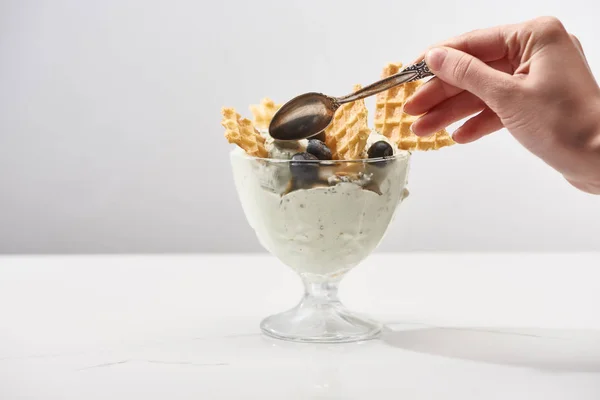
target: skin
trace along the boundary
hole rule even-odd
[[[422,116],[412,125],[413,132],[420,136],[426,136],[466,117],[473,116],[452,134],[457,143],[469,143],[504,127],[526,148],[559,172],[574,186],[588,193],[600,194],[600,89],[591,71],[579,40],[567,31],[558,19],[551,17],[542,17],[523,23],[473,31],[434,46],[418,58],[424,59],[436,76],[420,88],[407,102],[404,109],[409,114]]]

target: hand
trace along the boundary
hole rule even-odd
[[[405,105],[405,112],[414,115],[422,115],[412,126],[413,132],[420,136],[428,135],[466,117],[478,113],[454,132],[453,137],[457,143],[471,142],[504,127],[524,146],[562,174],[573,185],[587,192],[600,194],[600,89],[593,76],[578,39],[567,32],[559,20],[551,17],[543,17],[524,23],[474,31],[444,42],[428,51],[424,57],[436,77],[423,85]]]

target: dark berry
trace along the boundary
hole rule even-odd
[[[382,158],[389,157],[393,156],[393,149],[390,144],[385,141],[379,141],[372,144],[368,151],[368,158]]]
[[[316,139],[321,141],[322,142],[326,142],[326,138],[325,131],[321,131],[320,133],[316,135],[311,137],[311,139]]]
[[[291,157],[290,170],[293,176],[297,179],[303,182],[308,182],[317,181],[319,174],[319,170],[318,159],[313,154],[307,153],[298,153]]]
[[[332,155],[331,151],[325,144],[325,143],[317,139],[310,139],[307,146],[306,152],[311,154],[320,160],[332,160]]]

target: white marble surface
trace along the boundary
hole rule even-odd
[[[352,309],[368,313],[389,323],[383,339],[360,344],[316,345],[286,343],[262,337],[257,328],[261,317],[293,306],[301,294],[301,285],[293,273],[269,256],[154,256],[0,257],[0,400],[27,399],[375,399],[600,399],[600,254],[559,255],[497,255],[491,254],[435,255],[375,255],[347,276],[341,287],[341,299]]]

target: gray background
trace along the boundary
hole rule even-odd
[[[246,223],[233,187],[219,110],[229,104],[248,116],[247,106],[267,95],[280,102],[310,89],[340,95],[349,91],[354,83],[368,83],[378,78],[385,62],[409,60],[430,44],[471,29],[520,21],[544,14],[556,15],[581,39],[597,77],[600,70],[600,55],[596,43],[599,33],[597,0],[409,1],[178,1],[66,0],[44,1],[1,0],[0,4],[0,252],[211,252],[260,251],[260,246]],[[474,144],[414,156],[410,179],[412,195],[402,207],[381,249],[389,251],[429,250],[508,251],[567,251],[600,250],[600,199],[574,190],[562,178],[515,143],[508,133],[503,131]]]

